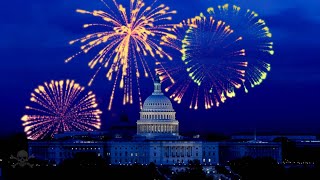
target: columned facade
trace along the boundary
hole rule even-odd
[[[154,91],[151,96],[148,97],[145,101],[142,109],[140,113],[140,120],[137,121],[137,135],[144,136],[148,138],[150,137],[155,138],[153,137],[161,138],[161,136],[179,136],[179,123],[176,119],[175,115],[176,113],[173,108],[170,100],[162,93],[161,88],[161,84],[159,78],[160,77],[156,77],[154,84]]]
[[[170,124],[172,125],[164,124],[140,124],[138,127],[138,134],[149,133],[164,133],[177,134],[178,132],[178,127],[177,123],[176,125]]]
[[[33,141],[29,142],[29,154],[34,154],[36,158],[59,164],[64,160],[74,157],[78,153],[95,153],[106,160],[110,164],[120,165],[137,163],[146,165],[152,162],[158,165],[187,165],[190,160],[198,160],[204,165],[214,165],[220,163],[226,163],[232,160],[247,156],[256,157],[273,157],[278,163],[282,162],[282,155],[281,143],[273,142],[262,142],[258,141],[246,142],[210,142],[186,138],[179,136],[179,123],[176,119],[176,114],[169,99],[163,95],[159,78],[157,77],[154,84],[154,92],[145,101],[142,109],[140,113],[140,118],[137,122],[137,134],[133,139],[117,138],[105,142],[104,137],[108,137],[108,133],[98,132],[73,132],[56,135],[54,141]]]

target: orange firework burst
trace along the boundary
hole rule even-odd
[[[139,81],[141,72],[147,77],[152,74],[148,64],[144,56],[151,55],[154,59],[157,56],[161,58],[166,57],[172,61],[172,57],[168,54],[160,47],[159,42],[161,37],[167,37],[174,40],[175,36],[170,32],[172,26],[161,22],[172,19],[171,15],[177,12],[162,4],[157,5],[155,0],[150,6],[146,6],[143,0],[130,0],[130,4],[127,8],[113,0],[113,4],[116,8],[112,8],[106,3],[102,1],[108,10],[107,12],[99,10],[89,11],[77,9],[78,13],[91,15],[102,19],[104,23],[96,24],[84,24],[84,28],[95,26],[99,26],[105,29],[95,33],[89,34],[84,37],[71,41],[70,44],[78,42],[84,43],[81,47],[81,51],[70,57],[65,61],[68,62],[81,53],[86,53],[96,47],[101,45],[102,49],[89,63],[89,67],[93,69],[98,65],[97,71],[88,84],[91,85],[95,77],[103,66],[107,69],[106,77],[110,80],[114,80],[114,83],[111,94],[108,109],[111,109],[117,84],[123,91],[123,104],[133,103],[133,84],[133,79],[135,76],[140,102],[140,107],[142,106]]]

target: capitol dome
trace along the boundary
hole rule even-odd
[[[140,120],[137,121],[137,134],[148,137],[171,136],[178,136],[178,128],[179,122],[175,118],[175,112],[173,108],[172,104],[169,98],[164,95],[161,90],[161,85],[160,80],[157,75],[154,84],[154,91],[145,101],[143,105],[142,109],[140,113]]]
[[[152,94],[152,95],[148,97],[145,101],[143,105],[143,110],[146,111],[174,111],[173,106],[172,108],[172,104],[170,100],[170,99],[162,94]]]

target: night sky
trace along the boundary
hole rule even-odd
[[[249,8],[258,12],[261,18],[265,19],[273,34],[275,54],[271,62],[272,68],[266,81],[261,85],[253,89],[247,94],[242,94],[233,99],[229,100],[219,108],[215,108],[207,111],[202,110],[194,111],[188,109],[188,102],[180,104],[173,103],[180,125],[181,131],[212,132],[231,133],[248,131],[252,133],[256,127],[257,132],[304,133],[318,133],[320,129],[320,115],[319,111],[320,89],[320,63],[319,59],[320,45],[320,4],[319,0],[247,0],[229,1],[207,0],[159,0],[179,12],[173,19],[173,23],[197,15],[209,7],[228,2],[237,4],[244,8]],[[74,79],[85,87],[94,72],[87,67],[89,57],[82,56],[67,64],[63,62],[68,57],[78,51],[79,45],[69,46],[68,42],[73,39],[81,37],[88,32],[81,27],[85,23],[95,22],[88,16],[74,12],[78,9],[92,10],[97,9],[106,10],[99,0],[54,0],[50,1],[40,0],[10,0],[1,3],[0,20],[1,102],[0,134],[23,132],[20,119],[25,112],[24,106],[29,104],[30,94],[34,88],[46,81],[65,79]],[[121,106],[121,101],[115,104],[112,111],[107,111],[107,107],[112,83],[105,78],[104,70],[89,89],[96,93],[100,109],[104,112],[102,117],[103,129],[107,129],[114,122],[118,120],[121,111],[125,111],[129,114],[131,123],[135,123],[139,116],[137,103],[133,106]],[[145,99],[153,90],[152,79],[144,79],[142,99]]]

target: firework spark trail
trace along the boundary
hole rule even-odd
[[[239,42],[242,40],[242,36],[236,36],[230,26],[224,22],[213,18],[212,16],[201,13],[199,16],[186,20],[174,27],[172,31],[176,33],[177,38],[173,39],[167,38],[162,38],[162,44],[180,51],[182,62],[171,66],[161,62],[158,70],[164,83],[172,79],[174,81],[168,85],[165,90],[170,93],[173,100],[180,103],[187,92],[192,91],[192,96],[189,108],[195,109],[199,108],[200,103],[204,102],[205,109],[209,109],[222,103],[227,99],[235,96],[235,89],[240,89],[244,81],[244,77],[247,64],[245,57],[246,53],[244,48],[240,48]]]
[[[78,43],[82,43],[81,51],[65,60],[68,62],[83,53],[87,53],[100,45],[104,47],[100,51],[94,58],[90,60],[89,65],[91,69],[99,67],[89,83],[90,86],[98,73],[103,67],[107,69],[106,77],[110,80],[115,80],[116,84],[113,86],[111,94],[114,96],[117,85],[121,88],[124,88],[124,104],[129,102],[132,103],[132,78],[136,78],[138,83],[142,71],[145,78],[154,73],[150,73],[149,62],[143,57],[146,56],[165,58],[172,60],[172,57],[161,48],[160,43],[161,37],[175,39],[175,35],[170,32],[172,27],[170,24],[165,24],[165,21],[169,21],[173,18],[170,16],[177,13],[163,4],[157,5],[157,0],[147,7],[143,0],[131,0],[128,8],[121,4],[119,4],[114,0],[112,1],[115,8],[113,8],[105,2],[101,0],[106,7],[108,11],[106,12],[99,10],[89,11],[77,9],[78,13],[91,15],[102,19],[105,23],[100,23],[84,24],[83,28],[96,27],[104,28],[106,30],[89,34],[84,37],[70,41],[70,44]],[[114,97],[110,97],[109,109],[111,109]],[[136,69],[136,73],[132,74],[132,68]],[[117,77],[112,77],[113,73]],[[117,81],[119,78],[119,84]]]
[[[242,35],[243,39],[243,43],[246,50],[246,54],[248,62],[248,67],[246,73],[244,86],[245,92],[249,92],[245,84],[248,84],[252,88],[256,86],[261,84],[266,78],[268,73],[271,69],[270,60],[270,56],[274,55],[273,44],[272,39],[272,34],[269,28],[264,20],[259,17],[258,13],[252,10],[248,9],[243,9],[240,7],[235,5],[223,4],[225,5],[214,7],[207,8],[207,12],[215,18],[225,21],[229,24],[234,28],[238,30],[237,32]]]
[[[49,136],[53,137],[55,134],[67,131],[75,130],[86,131],[92,131],[100,128],[101,124],[100,119],[101,111],[97,109],[97,105],[95,96],[91,91],[84,95],[84,88],[72,80],[62,81],[52,81],[49,83],[45,82],[44,84],[37,87],[31,95],[30,100],[32,104],[31,106],[26,106],[27,114],[22,117],[23,125],[28,138],[33,140],[45,138]]]

